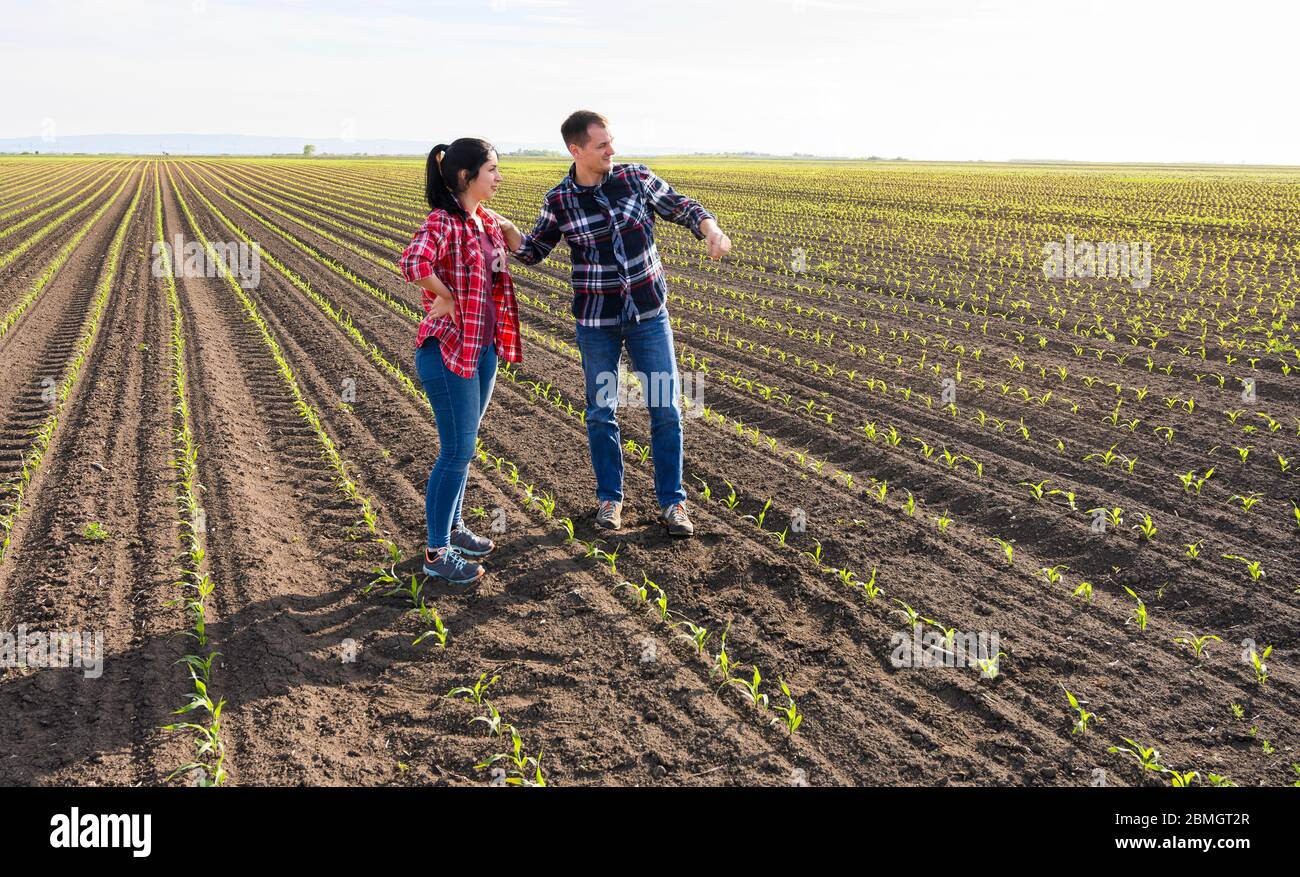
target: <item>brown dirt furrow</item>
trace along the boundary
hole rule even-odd
[[[3,783],[77,785],[158,783],[166,764],[184,754],[157,729],[168,720],[180,690],[176,677],[175,612],[163,604],[172,597],[170,559],[175,550],[169,453],[170,441],[163,313],[151,287],[148,214],[152,199],[145,192],[132,218],[122,253],[122,263],[92,351],[28,500],[28,516],[20,525],[0,577],[5,629],[94,631],[102,635],[103,675],[89,678],[78,668],[47,668],[5,680],[0,696],[10,706],[0,709],[1,736],[14,742],[13,755],[0,764]],[[91,521],[101,523],[110,536],[100,543],[82,534]],[[87,251],[100,260],[104,251]],[[84,282],[97,285],[94,273]]]

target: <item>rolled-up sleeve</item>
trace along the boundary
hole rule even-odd
[[[665,181],[656,175],[645,164],[637,164],[635,168],[642,185],[647,201],[656,214],[669,221],[689,229],[698,240],[706,237],[699,229],[701,223],[706,219],[716,219],[715,215],[708,211],[697,201],[677,192]]]
[[[513,253],[523,264],[532,265],[540,263],[546,258],[562,236],[559,227],[558,219],[548,197],[543,203],[542,209],[532,231],[524,235],[520,248]]]
[[[415,283],[434,274],[436,266],[446,254],[448,246],[448,238],[445,218],[440,214],[429,215],[422,227],[417,231],[399,259],[399,265],[403,277],[407,282]]]

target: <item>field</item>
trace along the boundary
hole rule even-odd
[[[1300,611],[1300,382],[1296,298],[1300,291],[1300,174],[1268,169],[646,160],[661,176],[714,212],[734,243],[730,258],[712,263],[686,228],[658,223],[680,366],[701,391],[685,423],[686,480],[697,537],[673,542],[656,523],[646,411],[622,411],[627,467],[623,532],[597,531],[564,245],[534,269],[511,261],[525,332],[525,362],[499,375],[467,491],[475,528],[498,541],[485,582],[467,594],[413,576],[423,538],[423,495],[438,436],[413,365],[420,290],[401,281],[394,262],[425,214],[420,160],[3,158],[0,173],[0,631],[102,631],[104,674],[42,666],[0,669],[0,784],[461,785],[505,781],[554,785],[1284,785],[1296,781]],[[502,192],[488,205],[526,230],[568,162],[504,159]],[[1135,244],[1128,274],[1051,276],[1044,249],[1110,241]],[[193,270],[183,251],[155,252],[177,240],[260,247],[258,282]],[[935,656],[979,635],[994,643],[972,666],[899,667],[900,640]],[[487,693],[445,695],[486,675]],[[1140,242],[1150,245],[1149,278],[1138,277]]]

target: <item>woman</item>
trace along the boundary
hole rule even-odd
[[[498,358],[515,363],[522,362],[521,334],[512,280],[506,263],[503,218],[481,205],[495,193],[501,180],[496,152],[488,142],[474,138],[462,138],[433,148],[426,163],[426,196],[431,212],[400,258],[402,277],[422,288],[425,314],[416,338],[416,369],[435,415],[440,447],[426,487],[427,542],[423,572],[460,585],[473,582],[484,574],[483,566],[470,558],[483,557],[495,547],[492,541],[468,530],[461,515],[469,464],[475,451],[479,425],[493,390]]]

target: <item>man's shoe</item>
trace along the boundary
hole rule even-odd
[[[426,547],[423,571],[427,576],[441,578],[453,584],[467,584],[473,582],[482,576],[486,570],[479,564],[465,559],[455,547],[447,546],[432,552]]]
[[[602,500],[599,504],[595,517],[595,521],[599,526],[611,530],[617,530],[621,528],[621,502]]]
[[[492,540],[474,533],[462,525],[454,528],[450,531],[450,544],[457,549],[463,555],[470,557],[477,557],[485,555],[494,549],[495,545]]]
[[[694,528],[687,514],[684,503],[679,503],[662,508],[659,519],[666,527],[670,536],[693,536]]]

